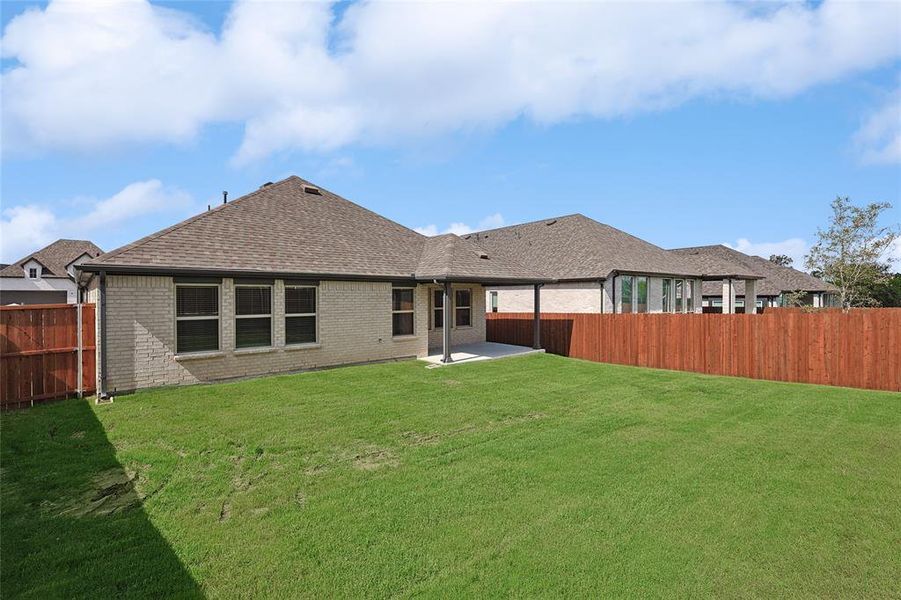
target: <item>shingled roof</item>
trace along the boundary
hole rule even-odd
[[[606,278],[613,272],[624,272],[696,277],[715,277],[726,276],[756,278],[756,273],[744,271],[732,272],[721,263],[704,265],[692,260],[686,260],[648,242],[580,214],[575,214],[474,233],[465,237],[494,252],[507,257],[514,257],[559,280],[585,280]]]
[[[81,268],[89,271],[168,273],[172,274],[209,273],[240,275],[334,277],[377,279],[456,280],[477,280],[487,282],[542,282],[548,278],[514,260],[491,255],[486,259],[479,258],[479,249],[455,236],[442,236],[431,239],[296,176],[265,185],[258,190],[108,253]]]
[[[26,275],[23,268],[25,264],[31,260],[35,260],[43,266],[42,278],[57,278],[66,279],[71,277],[66,268],[74,261],[86,254],[93,258],[102,254],[102,250],[90,241],[84,240],[60,239],[41,249],[19,260],[0,269],[0,277],[9,278],[22,278]]]
[[[781,266],[761,257],[749,255],[721,245],[674,249],[669,252],[679,255],[691,257],[695,260],[725,262],[741,265],[745,269],[756,272],[762,278],[757,284],[756,293],[760,296],[777,296],[784,292],[802,291],[807,292],[834,292],[838,289],[829,283],[793,268]],[[722,285],[718,282],[704,282],[702,295],[717,296],[722,294]],[[736,292],[739,296],[744,294],[744,282],[736,282]]]

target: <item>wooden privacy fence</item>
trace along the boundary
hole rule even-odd
[[[901,309],[860,309],[845,313],[839,310],[808,312],[792,309],[771,308],[761,315],[686,314],[541,314],[541,344],[547,352],[599,362],[762,379],[897,391],[901,391]],[[532,317],[531,313],[487,313],[487,341],[532,346]]]
[[[61,304],[0,307],[0,409],[15,408],[53,399],[95,392],[96,367],[95,305],[91,304],[76,305]]]

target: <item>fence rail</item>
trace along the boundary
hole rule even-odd
[[[565,313],[543,314],[541,318],[541,345],[549,352],[591,361],[761,379],[897,391],[901,391],[901,309],[828,310],[810,312],[794,309],[771,308],[761,315],[685,314],[609,314]],[[530,346],[532,342],[532,313],[487,313],[487,341]]]
[[[6,409],[27,406],[40,402],[95,391],[96,362],[95,308],[93,304],[73,305],[59,304],[0,307],[0,408]]]

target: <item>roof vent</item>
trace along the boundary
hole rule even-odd
[[[487,253],[483,252],[479,254],[479,258],[482,259],[489,259],[489,257]]]
[[[557,219],[554,219],[547,222],[546,223],[547,226],[550,226],[555,224],[556,222],[557,224]]]
[[[265,188],[274,184],[270,181],[261,185],[260,188],[261,189]]]
[[[316,195],[322,195],[320,189],[314,186],[308,185],[303,185],[304,193]]]

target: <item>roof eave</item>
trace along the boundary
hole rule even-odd
[[[177,266],[146,266],[85,263],[75,267],[77,271],[82,272],[99,273],[104,272],[108,275],[146,275],[179,276],[236,277],[253,277],[283,279],[287,278],[294,279],[344,280],[361,281],[416,281],[414,274],[377,274],[271,271],[244,269],[200,268]]]

